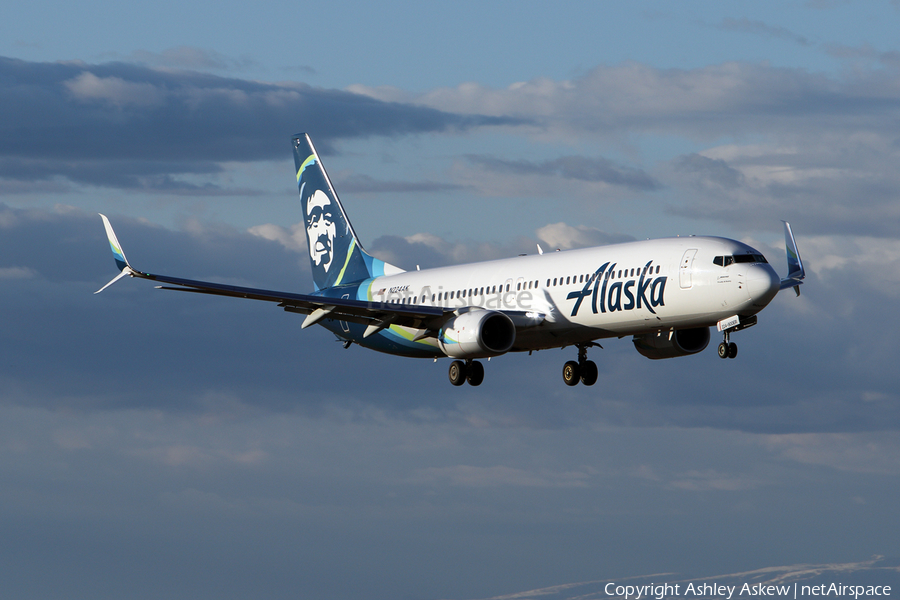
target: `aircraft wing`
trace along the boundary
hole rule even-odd
[[[133,268],[127,260],[108,218],[101,214],[113,255],[120,272],[117,276],[95,293],[99,293],[123,277],[128,276],[156,281],[162,284],[156,288],[275,302],[286,311],[308,315],[300,327],[309,327],[325,317],[367,325],[364,338],[392,325],[421,329],[436,333],[445,322],[457,314],[456,309],[421,305],[406,305],[276,291],[180,278],[143,272]],[[528,320],[519,318],[518,311],[506,312],[519,327],[538,324],[531,314]]]
[[[805,277],[805,271],[796,242],[794,238],[790,224],[786,221],[783,221],[788,268],[789,272],[787,277],[781,279],[780,290],[782,290],[793,287],[797,295],[800,296],[800,287]]]

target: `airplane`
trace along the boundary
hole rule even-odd
[[[448,376],[452,385],[480,385],[485,377],[481,360],[516,352],[575,347],[578,359],[565,361],[562,373],[565,385],[593,385],[598,379],[597,364],[587,358],[588,348],[601,347],[597,340],[631,336],[636,351],[652,360],[698,354],[709,345],[712,326],[724,336],[717,353],[723,359],[735,359],[738,350],[730,335],[757,324],[757,315],[782,290],[793,288],[798,296],[806,273],[789,223],[783,221],[788,268],[787,277],[780,278],[761,252],[742,242],[721,237],[690,236],[640,241],[565,251],[545,252],[538,243],[538,254],[408,272],[372,256],[362,247],[308,134],[297,134],[292,138],[297,180],[306,230],[314,291],[308,294],[275,291],[185,279],[139,271],[129,264],[108,218],[100,214],[120,274],[95,293],[99,293],[126,275],[162,283],[156,288],[268,301],[291,313],[305,314],[301,330],[318,323],[335,334],[346,349],[352,344],[395,355],[424,358],[451,358]]]

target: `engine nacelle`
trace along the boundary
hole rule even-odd
[[[472,310],[454,317],[445,324],[437,337],[441,349],[447,356],[455,358],[482,358],[500,355],[510,350],[515,340],[516,330],[511,318],[501,312],[489,310]]]
[[[703,350],[708,346],[710,339],[710,332],[708,327],[678,330],[670,336],[668,332],[652,333],[634,336],[632,340],[637,351],[644,356],[651,359],[663,359],[694,354]]]

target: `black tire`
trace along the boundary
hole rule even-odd
[[[472,361],[466,368],[467,373],[466,378],[467,382],[472,386],[478,386],[484,381],[484,368],[482,363],[478,361]]]
[[[723,342],[718,345],[718,356],[723,359],[728,358],[729,354],[729,345]]]
[[[598,378],[598,369],[596,365],[593,361],[585,361],[580,367],[580,378],[583,385],[590,386],[595,384]]]
[[[580,377],[580,371],[578,363],[574,361],[568,361],[564,364],[563,373],[563,379],[567,386],[574,386],[578,384]]]
[[[461,386],[466,380],[466,366],[464,362],[456,360],[450,364],[449,371],[449,378],[451,383],[455,386]]]
[[[736,344],[736,343],[733,342],[728,345],[728,358],[733,359],[737,356],[738,352],[738,348]]]

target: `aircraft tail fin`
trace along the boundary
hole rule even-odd
[[[301,133],[292,137],[297,180],[306,230],[311,266],[316,290],[358,281],[387,274],[396,274],[404,271],[372,256],[363,249],[326,172],[308,134]]]
[[[788,275],[781,280],[780,289],[785,289],[790,287],[794,288],[797,295],[800,295],[800,285],[805,277],[805,270],[790,225],[787,221],[783,221],[784,225],[785,240],[788,268]]]

